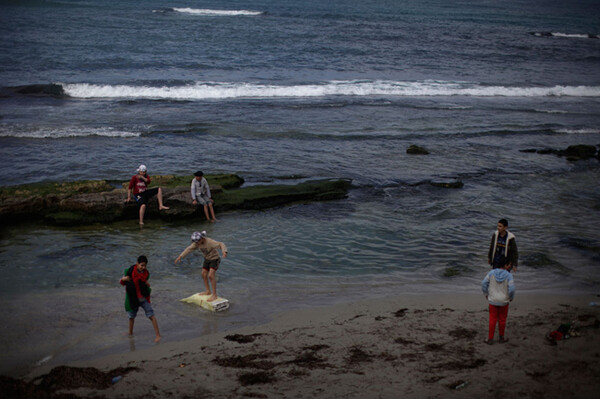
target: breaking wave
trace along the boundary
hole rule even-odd
[[[56,139],[74,137],[93,137],[91,136],[120,138],[139,137],[143,133],[122,130],[111,128],[70,127],[58,128],[48,128],[19,126],[17,127],[5,126],[0,129],[0,137],[32,138],[37,139],[52,138]]]
[[[264,13],[259,11],[243,10],[226,10],[204,9],[182,8],[170,8],[163,10],[154,10],[154,12],[160,12],[171,11],[175,12],[188,14],[202,16],[254,16],[263,14]]]
[[[551,37],[574,38],[584,38],[588,39],[589,38],[596,39],[600,38],[600,36],[596,34],[572,34],[556,32],[530,32],[530,34],[535,36],[542,37]]]
[[[307,98],[335,96],[380,96],[403,97],[431,96],[520,97],[600,97],[600,86],[573,86],[527,87],[489,86],[475,83],[432,81],[411,82],[383,81],[333,81],[316,84],[286,85],[276,85],[239,82],[199,82],[182,86],[151,86],[79,84],[66,84],[62,86],[66,95],[75,98],[137,99],[200,100],[246,98]]]
[[[578,129],[575,128],[571,129],[559,129],[558,131],[559,133],[570,134],[581,134],[579,135],[586,134],[598,134],[600,133],[600,129],[588,128],[582,128]]]

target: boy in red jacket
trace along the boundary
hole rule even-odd
[[[120,284],[126,286],[125,308],[129,316],[129,336],[133,336],[133,330],[135,318],[140,307],[144,309],[146,316],[151,320],[156,336],[154,341],[159,342],[161,338],[157,321],[150,303],[150,285],[147,280],[149,279],[149,273],[147,269],[147,265],[148,261],[146,256],[142,255],[137,258],[137,263],[124,271],[124,275],[120,280]]]
[[[144,225],[144,217],[147,203],[153,196],[157,195],[159,206],[159,210],[165,210],[170,208],[163,205],[162,189],[159,187],[148,189],[151,181],[150,177],[147,173],[147,169],[145,165],[140,165],[137,170],[138,173],[131,178],[128,188],[128,196],[126,200],[127,203],[131,201],[132,192],[136,202],[140,205],[139,212],[139,221],[140,225]]]

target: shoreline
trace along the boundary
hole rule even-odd
[[[318,308],[294,310],[277,315],[268,323],[176,342],[169,342],[166,336],[160,344],[143,350],[112,355],[96,359],[68,363],[72,367],[92,367],[107,373],[135,368],[124,372],[120,381],[103,388],[73,387],[59,391],[83,397],[193,397],[205,395],[216,397],[395,397],[444,397],[451,394],[461,398],[489,394],[490,390],[526,397],[594,397],[600,387],[600,330],[597,326],[600,315],[600,307],[588,305],[598,299],[597,295],[559,295],[518,292],[510,306],[507,328],[508,343],[489,346],[482,343],[487,333],[487,303],[481,294],[404,294],[393,298],[373,299]],[[574,322],[579,326],[580,335],[551,345],[544,336],[562,324]],[[46,375],[60,365],[38,367],[26,377],[26,381]],[[151,328],[141,322],[138,328]]]

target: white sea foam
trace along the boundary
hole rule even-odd
[[[226,10],[204,9],[182,8],[173,8],[173,11],[183,13],[196,15],[207,16],[254,16],[263,14],[264,13],[259,11],[243,10]]]
[[[560,133],[571,134],[596,134],[600,133],[600,129],[587,128],[584,128],[580,129],[561,129],[556,131]]]
[[[403,97],[436,96],[440,97],[455,96],[500,97],[558,97],[562,96],[585,97],[600,97],[600,86],[574,86],[528,87],[486,86],[474,83],[429,81],[415,82],[375,81],[331,81],[318,84],[292,85],[272,85],[241,82],[232,83],[222,82],[200,82],[184,86],[142,86],[120,85],[68,84],[63,85],[66,94],[75,98],[107,98],[192,100],[246,98],[300,98],[338,96],[390,96]]]
[[[533,111],[541,113],[558,114],[566,114],[570,113],[569,111],[559,110],[548,110],[540,109],[536,109]]]
[[[142,134],[138,132],[132,132],[114,129],[112,128],[81,128],[75,127],[53,128],[24,127],[12,128],[8,126],[0,129],[0,137],[38,138],[56,138],[79,137],[93,136],[108,137],[117,137],[122,138],[133,137],[137,137]]]
[[[552,32],[552,36],[556,37],[573,38],[590,38],[590,35],[586,34],[571,34],[556,32],[557,33]],[[594,36],[595,38],[595,35],[591,35]]]
[[[594,34],[573,34],[557,32],[532,32],[533,35],[540,37],[547,36],[551,37],[572,38],[583,38],[587,39],[592,38],[598,39],[600,35]]]
[[[40,366],[47,362],[53,358],[53,355],[49,355],[36,362],[37,367],[38,366]]]

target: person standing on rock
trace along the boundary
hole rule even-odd
[[[518,252],[515,235],[508,231],[508,222],[505,218],[498,221],[497,230],[492,236],[488,253],[488,262],[492,267],[494,269],[499,268],[503,268],[508,265],[508,271],[516,271],[518,264]]]
[[[208,221],[212,223],[216,222],[217,220],[214,213],[213,204],[214,202],[211,196],[210,188],[207,181],[203,176],[203,171],[198,171],[194,173],[194,178],[191,182],[191,191],[192,203],[194,206],[198,205],[202,205],[204,209],[204,213]],[[210,216],[208,215],[210,210]]]
[[[138,167],[137,171],[138,173],[131,178],[128,187],[128,195],[126,201],[128,204],[131,200],[132,192],[136,202],[140,205],[139,212],[139,221],[140,225],[144,225],[144,219],[147,203],[153,196],[157,195],[159,206],[159,210],[165,210],[170,208],[163,205],[162,189],[158,187],[147,189],[151,182],[151,178],[147,173],[147,167],[143,164]]]

